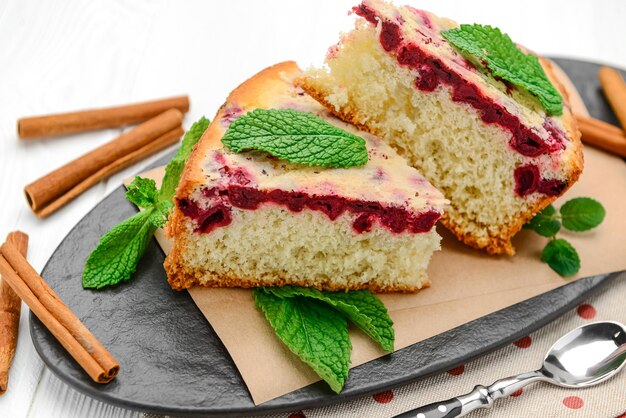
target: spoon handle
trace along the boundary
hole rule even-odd
[[[510,395],[525,386],[531,383],[542,380],[548,380],[545,376],[538,371],[534,371],[498,380],[488,387],[480,385],[476,386],[473,391],[467,394],[445,401],[433,403],[404,413],[395,418],[450,418],[462,416],[478,408],[486,408],[491,407],[496,399]]]

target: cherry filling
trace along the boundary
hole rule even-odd
[[[180,208],[184,215],[195,220],[198,226],[196,228],[196,232],[208,233],[219,227],[225,226],[229,225],[232,221],[229,208],[222,204],[217,205],[207,209],[201,209],[195,201],[191,201],[188,199],[182,199],[177,201],[178,207]]]
[[[532,164],[528,164],[517,168],[514,173],[515,183],[515,191],[519,196],[523,197],[534,192],[538,192],[550,196],[558,196],[564,191],[567,186],[567,182],[555,179],[541,179],[538,167]]]
[[[435,90],[439,83],[436,75],[434,71],[430,67],[426,66],[421,66],[418,70],[419,75],[415,81],[415,86],[420,90],[426,92],[431,92]]]
[[[356,232],[360,233],[367,232],[371,231],[373,224],[373,216],[368,213],[363,213],[357,217],[353,223],[353,227]]]
[[[377,24],[376,14],[373,9],[370,8],[363,4],[358,5],[360,6],[356,6],[352,8],[353,12],[354,12],[358,15],[364,18],[369,22],[375,25]]]
[[[539,183],[539,170],[537,166],[533,165],[526,165],[516,168],[514,173],[515,183],[515,191],[519,196],[523,197],[527,195],[536,191],[538,187]]]
[[[254,210],[264,203],[271,203],[286,206],[291,212],[299,212],[306,208],[325,213],[331,220],[335,220],[346,211],[357,216],[352,225],[354,230],[359,233],[370,231],[375,220],[394,233],[400,233],[406,231],[413,233],[429,232],[441,215],[433,210],[418,214],[413,214],[403,208],[385,207],[376,202],[353,200],[338,196],[319,196],[298,192],[289,192],[281,190],[261,191],[251,188],[238,185],[231,185],[226,189],[211,188],[203,190],[203,195],[209,198],[216,199],[219,203],[206,209],[200,208],[197,202],[189,199],[183,199],[177,200],[177,205],[184,215],[196,221],[197,226],[195,231],[201,233],[208,233],[221,226],[225,226],[231,223],[232,219],[229,207],[224,203],[228,200],[232,206],[242,209]]]
[[[232,204],[237,207],[244,209],[248,209],[253,210],[257,209],[259,205],[265,201],[265,195],[257,189],[248,188],[239,186],[231,186],[226,194],[229,198]]]
[[[549,180],[547,179],[542,179],[539,184],[538,189],[539,192],[549,196],[558,196],[567,188],[567,183],[563,181],[554,179]]]
[[[400,44],[402,40],[401,31],[400,27],[396,24],[388,21],[383,21],[382,24],[380,36],[380,42],[384,49],[388,52],[396,49]]]

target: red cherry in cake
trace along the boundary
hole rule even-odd
[[[515,183],[515,191],[518,195],[523,197],[537,190],[539,183],[539,170],[537,166],[530,164],[532,165],[527,165],[518,167],[514,173]]]
[[[402,41],[402,37],[400,27],[396,24],[392,22],[387,21],[383,21],[381,30],[380,39],[381,44],[386,51],[395,51]]]

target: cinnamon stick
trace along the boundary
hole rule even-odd
[[[624,132],[626,132],[626,83],[619,72],[609,67],[604,66],[599,69],[599,77],[603,92],[620,123]]]
[[[119,372],[119,364],[93,335],[48,286],[41,277],[18,251],[12,243],[7,241],[0,248],[0,273],[12,288],[68,352],[96,383],[109,383]]]
[[[56,170],[28,185],[24,189],[27,200],[34,213],[41,218],[48,216],[97,182],[107,177],[138,160],[147,156],[177,141],[182,134],[182,113],[176,109],[170,109],[92,151],[68,163]]]
[[[0,280],[0,396],[6,392],[8,385],[8,374],[15,352],[17,344],[21,307],[21,300],[18,295],[14,292],[6,280]],[[12,243],[19,252],[25,257],[27,252],[28,240],[27,234],[17,231],[9,233],[6,240]]]
[[[615,126],[597,119],[576,115],[576,117],[582,136],[583,143],[589,144],[622,157],[626,157],[626,135],[622,130]]]
[[[189,109],[189,102],[188,95],[121,106],[88,110],[42,116],[23,118],[19,119],[17,123],[18,136],[22,139],[29,139],[47,136],[56,136],[71,133],[75,133],[122,126],[140,123],[152,118],[169,109],[174,108],[185,114]]]
[[[185,132],[181,125],[163,135],[147,145],[132,152],[106,166],[79,183],[56,200],[46,206],[36,213],[38,217],[45,218],[71,201],[88,189],[103,179],[108,177],[126,167],[131,165],[140,160],[178,142],[178,141]]]

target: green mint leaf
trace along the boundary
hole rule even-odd
[[[301,287],[286,286],[266,288],[266,291],[282,298],[296,297],[298,296],[316,299],[328,304],[340,312],[382,347],[385,351],[393,351],[394,345],[394,337],[393,322],[389,316],[383,303],[373,294],[367,290],[344,292],[321,292],[315,289]]]
[[[240,152],[248,150],[261,150],[281,159],[294,163],[310,166],[333,167],[343,167],[360,166],[366,164],[368,160],[368,155],[364,139],[340,129],[310,113],[296,111],[289,109],[256,109],[236,119],[229,127],[222,139],[223,144],[230,150],[234,152]]]
[[[541,211],[524,226],[528,229],[531,229],[540,235],[547,237],[552,237],[556,235],[562,226],[555,208],[551,205],[549,205]]]
[[[508,35],[503,33],[497,28],[475,24],[471,25],[464,24],[459,27],[441,32],[443,36],[457,48],[467,58],[474,62],[484,63],[495,77],[504,79],[527,91],[537,98],[549,115],[562,115],[563,102],[560,94],[547,77],[536,56],[522,52],[513,42]]]
[[[262,288],[258,288],[253,291],[256,306],[262,311],[279,338],[285,343],[288,348],[315,371],[336,393],[340,392],[348,376],[350,360],[351,343],[349,337],[346,319],[317,300],[301,297],[280,298]]]
[[[384,350],[392,352],[394,349],[394,340],[395,338],[392,319],[391,319],[385,306],[379,298],[368,290],[359,290],[361,291],[339,292],[323,292],[327,297],[336,302],[341,302],[358,309],[360,315],[355,317],[348,315],[349,319],[375,341],[379,343]],[[372,322],[368,323],[363,319],[368,319]]]
[[[147,209],[122,222],[114,227],[102,237],[96,249],[90,254],[83,272],[83,287],[99,289],[109,285],[114,285],[130,279],[131,275],[136,269],[137,264],[147,247],[156,228],[150,220],[154,213],[155,209]]]
[[[158,192],[155,181],[151,179],[136,176],[128,187],[126,194],[126,199],[137,206],[145,209],[152,207],[157,201]]]
[[[566,277],[572,276],[578,272],[580,268],[580,259],[574,247],[567,241],[563,239],[554,239],[548,243],[542,252],[541,256],[541,260],[546,263],[556,272],[560,275]]]
[[[591,198],[585,197],[578,197],[570,200],[561,206],[560,210],[563,226],[572,231],[585,231],[597,227],[604,219],[606,213],[604,207],[597,201]]]
[[[175,156],[168,164],[165,169],[165,174],[163,178],[159,196],[159,200],[172,201],[184,167],[194,146],[208,127],[210,122],[204,116],[196,122],[195,122],[185,134],[183,138],[182,143]]]

